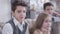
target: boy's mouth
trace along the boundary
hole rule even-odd
[[[21,17],[22,20],[24,17]]]

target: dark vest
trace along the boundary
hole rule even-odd
[[[25,34],[25,33],[27,29],[27,23],[25,21],[25,25],[23,27],[23,31],[21,32],[19,28],[16,26],[15,25],[13,21],[14,20],[11,20],[7,23],[10,23],[13,29],[13,34]]]

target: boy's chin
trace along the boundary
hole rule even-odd
[[[22,21],[24,21],[24,19],[19,20]]]

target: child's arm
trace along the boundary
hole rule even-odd
[[[57,12],[52,12],[55,14],[59,17],[60,17],[60,14]]]

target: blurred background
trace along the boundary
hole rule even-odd
[[[55,10],[56,12],[60,13],[60,0],[22,0],[25,1],[27,3],[28,3],[29,8],[28,6],[29,9],[27,13],[27,17],[26,18],[32,19],[36,19],[39,13],[43,12],[43,4],[47,2],[52,2],[54,4]],[[16,0],[0,0],[0,34],[1,34],[2,29],[4,24],[11,19],[11,2],[14,2]],[[56,31],[55,34],[60,34],[60,19],[59,21],[54,23],[54,27]],[[58,16],[58,18],[59,18],[59,17]]]

